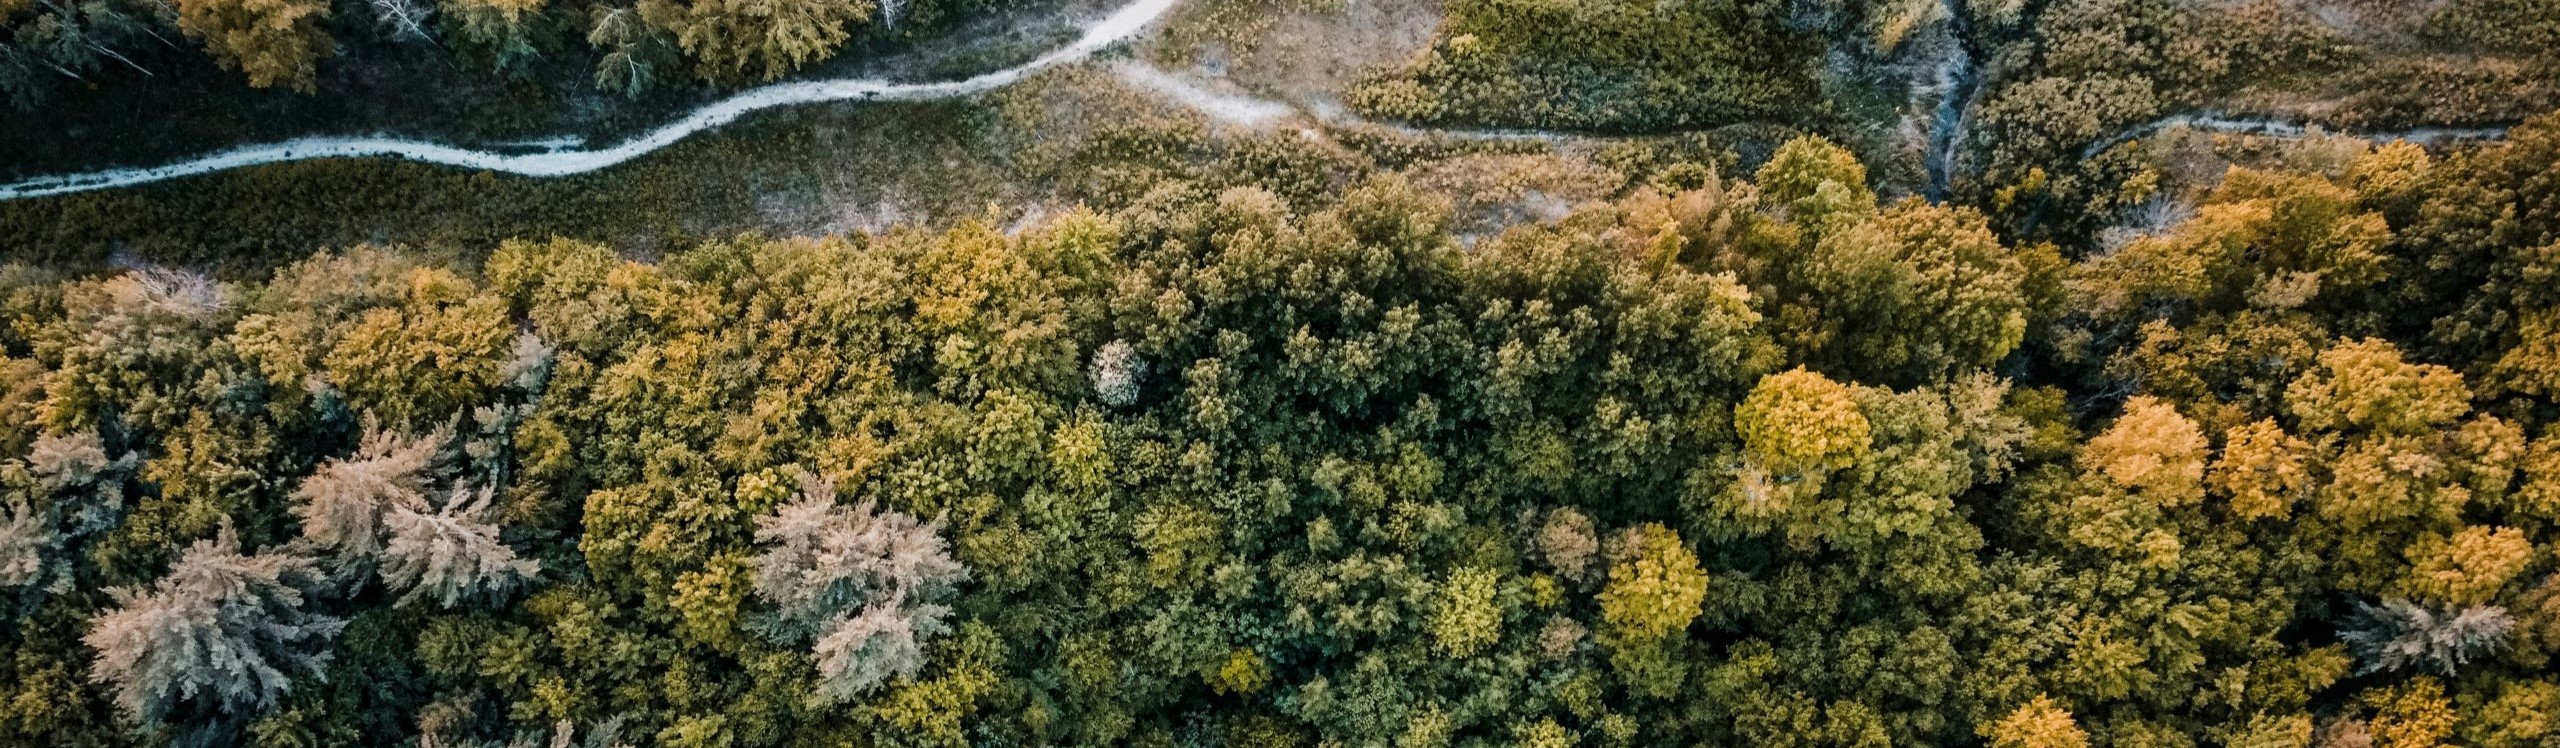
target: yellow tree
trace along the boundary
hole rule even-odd
[[[2433,534],[2422,537],[2406,551],[2413,565],[2404,590],[2414,596],[2461,606],[2485,604],[2535,560],[2534,547],[2521,530],[2471,525],[2449,536]]]
[[[637,6],[645,19],[674,35],[677,45],[695,60],[698,74],[706,80],[730,82],[753,78],[771,80],[832,55],[849,37],[848,26],[869,21],[876,6],[871,0],[645,0]]]
[[[2072,715],[2059,703],[2047,695],[2040,695],[1998,720],[1984,725],[1978,731],[1995,748],[2087,748],[2088,736],[2077,724]]]
[[[2168,404],[2150,397],[2136,396],[2127,402],[2124,413],[2110,428],[2091,440],[2080,455],[2083,466],[2102,474],[2121,487],[2138,491],[2164,507],[2189,506],[2202,498],[2206,445],[2202,430]]]
[[[1744,446],[1743,462],[1732,486],[1714,499],[1715,519],[1749,531],[1761,531],[1807,509],[1829,474],[1849,467],[1869,453],[1872,426],[1860,409],[1852,387],[1800,368],[1764,377],[1734,410],[1734,424]],[[1810,527],[1796,527],[1796,535],[1819,532]]]
[[[2301,439],[2289,435],[2271,418],[2232,428],[2226,435],[2223,455],[2213,468],[2210,484],[2226,496],[2231,513],[2243,519],[2284,518],[2291,516],[2291,507],[2309,490],[2312,478],[2303,456],[2311,447]]]
[[[1600,598],[1604,617],[1614,633],[1629,640],[1657,640],[1681,631],[1700,614],[1708,580],[1697,559],[1675,531],[1661,525],[1649,523],[1630,529],[1621,537]]]
[[[203,40],[208,52],[223,66],[243,72],[253,87],[266,88],[281,84],[309,94],[314,90],[317,59],[334,54],[335,46],[320,24],[331,15],[327,0],[177,0],[180,28],[188,35]]]

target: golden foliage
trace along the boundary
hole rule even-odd
[[[2227,496],[2231,513],[2243,519],[2283,519],[2291,516],[2292,506],[2307,494],[2314,479],[2304,461],[2309,444],[2286,433],[2274,419],[2270,418],[2232,428],[2226,436],[2224,450],[2211,475],[2212,486]]]
[[[2047,695],[2040,695],[1998,720],[1981,726],[1979,732],[1993,748],[2088,748],[2088,735],[2079,727],[2071,714],[2058,702]]]
[[[2521,530],[2501,527],[2473,526],[2464,528],[2450,537],[2432,534],[2423,537],[2406,552],[2413,566],[2404,587],[2410,595],[2459,606],[2485,604],[2535,560],[2534,548]]]
[[[2100,472],[2121,487],[2141,490],[2145,496],[2164,506],[2186,506],[2202,500],[2207,446],[2202,430],[2167,403],[2145,396],[2137,396],[2127,401],[2124,413],[2110,428],[2090,440],[2079,457],[2083,466]]]
[[[335,53],[335,44],[319,24],[330,16],[330,4],[321,0],[176,0],[180,30],[203,41],[208,52],[225,67],[244,72],[252,87],[265,88],[282,85],[307,93],[314,91],[317,60]]]

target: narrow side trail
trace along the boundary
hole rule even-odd
[[[1540,129],[1419,126],[1369,119],[1335,105],[1321,102],[1309,105],[1242,92],[1217,90],[1185,74],[1170,72],[1141,62],[1127,61],[1112,68],[1123,83],[1174,105],[1200,113],[1213,122],[1259,131],[1308,123],[1330,127],[1377,129],[1408,137],[1485,141],[1528,141],[1555,143],[1621,140],[1625,137]]]
[[[2443,127],[2422,127],[2397,130],[2364,131],[2350,130],[2315,130],[2314,126],[2296,121],[2258,117],[2234,117],[2206,113],[2173,115],[2127,128],[2110,137],[2093,142],[2082,150],[2080,157],[2086,159],[2119,145],[2177,127],[2212,132],[2259,135],[2287,138],[2307,137],[2316,133],[2342,135],[2377,141],[2406,141],[2421,144],[2468,140],[2493,140],[2503,138],[2508,130],[2503,127],[2463,128]]]
[[[598,149],[561,149],[512,154],[415,140],[373,137],[311,137],[231,149],[168,165],[38,177],[0,186],[0,201],[131,186],[258,165],[328,158],[380,157],[538,177],[564,176],[589,172],[624,163],[758,110],[800,104],[854,100],[919,101],[970,96],[1012,84],[1042,70],[1082,59],[1134,36],[1165,15],[1179,0],[1134,0],[1086,29],[1076,41],[1026,63],[956,81],[909,83],[867,78],[802,81],[757,87],[699,107],[681,119],[610,147]]]

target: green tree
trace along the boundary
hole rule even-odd
[[[2016,254],[2001,245],[1977,212],[1907,200],[1866,219],[1821,236],[1806,259],[1802,292],[1816,312],[1811,348],[1801,354],[1819,368],[1877,382],[1918,383],[1997,363],[2023,341],[2027,324],[2026,269]]]
[[[1663,526],[1650,524],[1628,529],[1617,538],[1605,588],[1600,597],[1605,619],[1615,634],[1634,641],[1656,639],[1680,632],[1698,615],[1707,587],[1707,578],[1696,557],[1675,532]]]
[[[541,56],[536,42],[543,31],[547,0],[442,0],[443,17],[451,32],[446,36],[464,46],[470,55],[492,72],[503,76],[522,77],[530,74],[532,64]]]

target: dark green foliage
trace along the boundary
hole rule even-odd
[[[1648,0],[1463,0],[1452,5],[1438,41],[1406,70],[1369,80],[1353,92],[1354,105],[1379,116],[1416,121],[1625,132],[1691,129],[1756,120],[1807,121],[1822,104],[1815,72],[1820,44],[1780,24],[1775,3],[1758,0],[1659,3]]]
[[[316,94],[323,64],[398,71],[415,46],[426,46],[461,70],[508,80],[530,80],[540,68],[592,66],[596,88],[633,95],[649,87],[694,79],[729,84],[772,78],[831,59],[852,42],[892,43],[1007,8],[1012,0],[902,0],[895,18],[883,18],[869,2],[832,3],[807,0],[754,4],[517,0],[371,0],[337,5],[246,0],[9,0],[0,3],[0,99],[21,113],[101,84],[143,85],[169,67],[206,65],[191,46],[199,46],[225,69],[242,73],[251,88],[281,87]],[[678,53],[694,70],[678,69]]]

